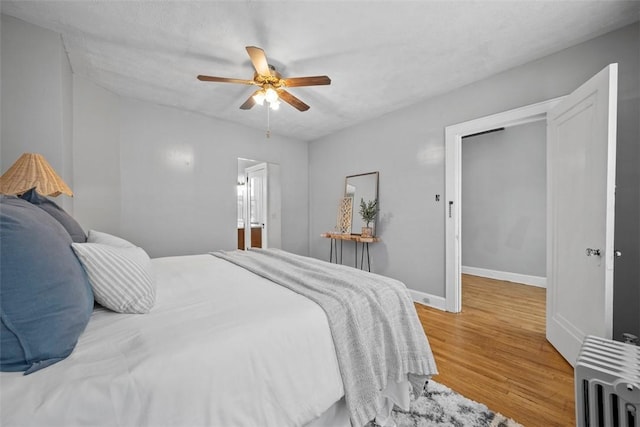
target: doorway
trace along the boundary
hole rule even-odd
[[[462,190],[461,185],[462,137],[476,134],[499,128],[506,128],[542,120],[546,120],[547,113],[561,101],[563,97],[550,100],[447,127],[445,131],[445,138],[446,156],[445,160],[446,186],[446,236],[445,243],[446,265],[445,306],[447,311],[458,313],[462,310],[461,276],[462,272],[461,259],[461,240],[462,236],[461,217]]]
[[[252,248],[281,248],[281,221],[280,217],[281,203],[280,165],[248,159],[238,158],[237,212],[237,248],[241,250]]]
[[[505,128],[499,128],[463,137],[461,161],[461,197],[464,202],[460,204],[462,224],[461,255],[462,273],[492,279],[541,287],[546,287],[546,126],[544,119]]]
[[[247,188],[247,180],[246,169],[250,167],[255,166],[261,163],[260,161],[242,158],[238,158],[237,163],[237,171],[238,175],[237,182],[237,249],[244,250],[246,246],[245,241],[245,234],[247,230],[250,236],[255,235],[255,239],[260,238],[260,241],[254,241],[256,247],[261,247],[261,229],[253,231],[251,227],[245,227],[246,210],[247,210],[245,200]]]

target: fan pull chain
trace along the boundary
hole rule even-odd
[[[268,104],[266,109],[267,111],[267,125],[266,138],[270,138],[270,108]]]

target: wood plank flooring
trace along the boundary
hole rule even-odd
[[[462,313],[454,314],[416,304],[418,315],[426,332],[435,356],[439,374],[433,379],[472,399],[483,403],[491,409],[515,420],[527,427],[575,426],[573,369],[545,339],[545,309],[546,289],[463,274],[462,284],[463,290]]]

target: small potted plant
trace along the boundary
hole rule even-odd
[[[377,215],[378,210],[377,203],[377,199],[366,202],[361,198],[360,206],[360,210],[359,212],[363,220],[366,224],[366,227],[362,227],[361,237],[372,237],[373,231],[371,227],[370,228],[370,223],[374,221]]]

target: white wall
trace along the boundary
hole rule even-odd
[[[120,97],[98,86],[81,76],[73,75],[74,109],[73,155],[74,169],[74,216],[85,229],[94,229],[117,235],[121,233],[121,188],[120,165],[120,144],[119,140],[120,128]]]
[[[379,170],[380,174],[380,219],[378,233],[384,242],[371,245],[373,271],[402,280],[412,289],[441,297],[445,296],[444,255],[445,200],[435,201],[435,194],[444,195],[444,127],[568,94],[611,62],[619,62],[618,180],[616,226],[616,243],[627,254],[616,263],[614,304],[615,308],[614,330],[616,338],[624,330],[639,332],[640,319],[638,222],[640,217],[638,155],[638,104],[640,91],[639,66],[640,24],[636,23],[622,29],[464,87],[312,142],[310,148],[310,252],[312,256],[327,259],[330,243],[319,237],[320,233],[334,228],[338,198],[342,195],[344,175]]]
[[[497,273],[505,272],[541,278],[546,277],[546,121],[538,121],[504,129],[499,131],[463,138],[462,149],[462,196],[461,207],[462,229],[462,266],[490,270]]]
[[[1,15],[1,80],[2,104],[0,163],[0,168],[3,173],[25,152],[34,152],[42,154],[69,186],[73,188],[73,167],[71,159],[72,121],[72,98],[71,69],[59,34],[24,22],[12,17]],[[68,196],[62,195],[57,200],[66,210],[73,211],[72,201]]]
[[[264,132],[195,114],[121,97],[121,116],[120,139],[122,202],[122,233],[145,248],[154,256],[197,253],[220,249],[235,249],[237,245],[237,178],[238,158],[258,159],[280,165],[282,184],[282,248],[302,255],[308,253],[307,143],[273,135],[266,140]]]

